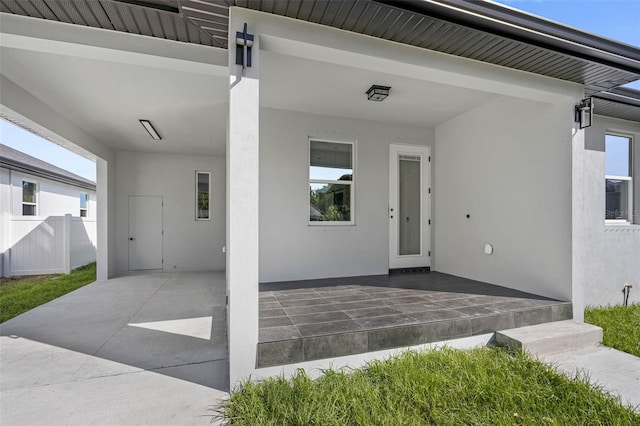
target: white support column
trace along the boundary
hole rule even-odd
[[[247,378],[255,368],[258,337],[258,315],[259,239],[258,229],[259,221],[259,56],[258,35],[252,22],[244,19],[241,10],[231,8],[229,23],[229,107],[226,150],[227,180],[226,272],[228,298],[228,327],[230,382],[232,387],[240,380]],[[252,66],[244,68],[236,64],[236,31],[242,32],[245,21],[248,25],[247,32],[255,35],[252,50]]]
[[[97,176],[96,195],[96,215],[97,251],[96,255],[97,267],[97,281],[104,281],[115,275],[115,163],[115,154],[112,159],[108,161],[100,158],[96,159]]]
[[[65,214],[64,218],[63,227],[63,272],[68,275],[71,271],[71,222],[72,214]]]

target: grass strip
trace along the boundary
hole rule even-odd
[[[78,268],[70,273],[53,277],[36,277],[32,279],[28,277],[21,277],[8,282],[0,287],[0,323],[4,322],[27,311],[77,289],[96,280],[96,264],[94,263]]]
[[[328,371],[320,378],[312,380],[301,369],[291,379],[273,378],[257,383],[247,382],[233,392],[219,411],[231,425],[496,425],[640,425],[640,415],[591,384],[583,377],[567,378],[550,367],[519,352],[512,352],[502,348],[480,348],[468,351],[448,349],[420,352],[409,351],[385,361],[374,361],[364,368],[347,372]]]
[[[585,311],[585,322],[601,327],[603,330],[603,342],[605,345],[631,354],[640,357],[640,302],[626,306],[621,305],[600,307],[588,307]]]

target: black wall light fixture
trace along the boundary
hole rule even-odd
[[[252,49],[254,41],[254,35],[248,34],[247,23],[244,23],[243,32],[236,32],[236,65],[242,65],[244,71],[247,67],[251,67],[251,57]]]
[[[593,107],[593,98],[589,97],[591,98],[586,98],[580,101],[580,103],[575,106],[575,122],[579,123],[579,128],[583,129],[592,125],[594,108]]]
[[[162,138],[161,136],[154,127],[149,120],[141,119],[139,120],[142,125],[147,131],[153,140],[161,140]]]
[[[387,86],[376,85],[372,85],[366,92],[368,100],[380,102],[387,98],[389,94],[391,87]]]

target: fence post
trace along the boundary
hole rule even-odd
[[[2,219],[2,237],[0,241],[2,258],[0,260],[2,263],[1,268],[2,266],[2,277],[11,277],[11,231],[11,215],[8,213],[4,213]]]
[[[65,274],[69,274],[71,271],[71,220],[72,214],[65,214],[64,218],[63,235],[63,269]]]

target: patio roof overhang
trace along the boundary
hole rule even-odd
[[[585,85],[585,96],[596,96],[595,105],[598,114],[636,121],[640,119],[640,106],[628,99],[637,97],[619,86],[640,79],[640,48],[604,38],[495,3],[458,0],[405,0],[399,1],[347,0],[338,2],[289,0],[267,1],[245,0],[98,0],[87,2],[72,2],[56,0],[0,0],[1,12],[200,45],[227,48],[229,7],[236,6],[320,24],[396,42],[568,81]]]
[[[54,0],[0,0],[0,11],[32,17],[211,46],[226,48],[227,42],[229,6],[237,6],[321,24],[414,46],[446,53],[573,82],[584,84],[589,95],[640,79],[640,48],[607,39],[501,5],[488,2],[472,2],[461,0],[407,0],[399,1],[347,0],[338,2],[289,0],[267,1],[245,0],[99,0],[88,2],[73,2]]]
[[[594,112],[595,114],[633,121],[640,122],[640,91],[627,88],[615,88],[608,91],[599,93],[594,96]]]

